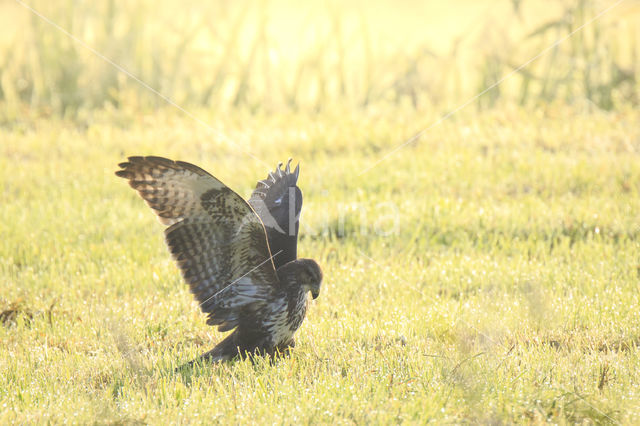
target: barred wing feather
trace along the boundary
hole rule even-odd
[[[246,313],[260,314],[273,296],[278,292],[280,285],[272,259],[264,226],[252,208],[237,194],[213,176],[202,169],[189,163],[158,157],[149,156],[145,157],[129,157],[128,161],[120,164],[121,169],[115,174],[126,179],[157,215],[160,221],[169,227],[165,230],[166,241],[170,251],[203,312],[209,314],[207,324],[218,325],[221,331],[229,330],[237,326]]]

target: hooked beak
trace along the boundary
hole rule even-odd
[[[311,293],[314,300],[319,296],[319,287],[311,289]]]

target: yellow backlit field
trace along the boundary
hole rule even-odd
[[[597,1],[308,2],[277,0],[259,2],[35,1],[0,2],[0,293],[0,423],[386,424],[391,423],[639,423],[640,415],[640,4],[637,0]],[[325,276],[320,297],[312,302],[291,356],[277,360],[239,361],[174,372],[174,368],[212,348],[224,335],[207,326],[163,243],[163,229],[144,202],[113,172],[128,155],[159,155],[196,163],[247,198],[258,179],[290,156],[301,163],[300,187],[305,194],[298,254],[318,260]]]

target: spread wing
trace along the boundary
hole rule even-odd
[[[281,167],[283,163],[279,163],[274,172],[270,172],[267,178],[259,181],[248,202],[259,216],[265,227],[271,251],[282,253],[274,261],[276,269],[290,261],[297,259],[297,240],[299,228],[299,219],[302,206],[302,193],[297,184],[299,173],[299,164],[292,173],[290,168],[291,158],[283,171]]]
[[[162,223],[169,226],[165,231],[166,241],[170,251],[203,312],[208,313],[207,324],[219,326],[220,331],[230,330],[246,319],[247,315],[267,312],[263,308],[272,299],[280,284],[274,267],[263,224],[249,205],[237,194],[213,176],[197,166],[184,162],[149,156],[145,157],[129,157],[127,162],[121,163],[116,175],[125,178],[154,211]]]

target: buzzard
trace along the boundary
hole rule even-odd
[[[190,163],[152,156],[135,156],[122,163],[115,175],[125,178],[154,211],[162,224],[166,225],[165,236],[167,245],[182,274],[204,313],[208,314],[207,324],[217,326],[220,332],[234,330],[210,351],[200,357],[206,361],[221,361],[248,355],[273,355],[295,345],[293,336],[305,317],[308,291],[314,299],[318,297],[322,278],[321,268],[313,259],[297,259],[297,236],[299,228],[299,215],[302,205],[302,194],[297,185],[299,166],[291,173],[290,160],[283,171],[281,162],[264,180],[259,181],[248,202],[209,173]]]

